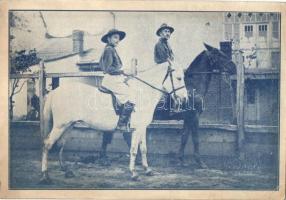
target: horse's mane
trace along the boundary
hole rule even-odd
[[[201,58],[205,53],[207,51],[204,50],[197,56],[196,57],[191,64],[192,66],[192,64],[197,62],[202,59]]]
[[[194,87],[194,85],[192,85],[192,79],[189,75],[190,75],[195,72],[204,72],[199,68],[201,67],[200,62],[201,62],[203,58],[207,58],[205,56],[206,51],[204,50],[197,56],[196,57],[191,63],[188,68],[185,72],[185,75],[186,79],[190,78],[190,81],[186,81],[191,84],[191,85],[189,86]],[[207,78],[205,84],[205,90],[203,94],[201,95],[205,96],[207,91],[208,91],[209,84],[211,80],[211,74],[207,74]],[[201,75],[203,75],[202,73]]]
[[[197,67],[198,67],[200,66],[196,64],[199,63],[205,54],[206,51],[205,50],[203,51],[198,55],[196,56],[194,60],[193,60],[189,66],[186,71],[186,74],[191,73],[193,71],[197,71]]]

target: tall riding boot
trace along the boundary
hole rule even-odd
[[[132,112],[134,108],[134,104],[128,101],[123,105],[123,107],[122,112],[121,112],[118,123],[117,122],[117,126],[115,130],[125,132],[129,132],[129,130],[127,126],[127,124],[130,118]]]

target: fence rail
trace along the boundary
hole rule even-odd
[[[182,129],[183,127],[183,122],[181,119],[180,121],[174,120],[155,120],[151,122],[151,123],[148,127],[148,128],[153,129],[163,129],[161,128],[168,129]],[[259,133],[261,134],[266,133],[275,134],[279,131],[279,127],[277,126],[273,126],[253,125],[247,125],[246,123],[245,127],[245,131],[249,133]],[[233,131],[237,132],[237,125],[229,124],[200,124],[200,129],[213,129],[220,130]],[[40,121],[11,121],[11,124],[16,127],[29,126],[40,126]],[[76,123],[74,126],[77,128],[87,129],[91,128],[81,123]]]
[[[74,77],[102,77],[104,76],[102,72],[74,72],[72,73],[46,73],[45,77],[48,78],[62,78],[71,77],[69,78]]]
[[[60,78],[71,77],[69,78],[76,77],[102,77],[104,76],[102,72],[74,72],[70,73],[45,73],[45,78]],[[39,72],[31,74],[11,74],[9,78],[12,79],[26,79],[35,78],[39,78]]]
[[[26,79],[35,78],[39,78],[39,74],[38,73],[34,73],[32,74],[10,74],[9,77],[11,79]]]

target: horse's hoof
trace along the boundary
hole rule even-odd
[[[106,152],[102,152],[102,150],[99,154],[99,159],[107,159],[108,158],[106,154]]]
[[[103,166],[111,166],[111,161],[108,159],[103,159],[99,161],[99,164]]]
[[[52,184],[52,180],[51,179],[46,177],[42,177],[40,181],[39,182],[40,185],[51,185]]]
[[[75,177],[75,174],[70,170],[69,170],[65,172],[65,178],[71,178]]]
[[[134,172],[131,177],[132,181],[139,181],[140,179],[139,180],[139,175],[135,172]]]
[[[199,160],[196,161],[197,164],[199,169],[208,169],[208,167],[204,162],[199,159]]]
[[[188,165],[183,161],[179,163],[179,166],[183,168],[188,167]]]
[[[178,157],[178,158],[180,162],[184,161],[184,156],[182,156],[181,153]]]
[[[208,169],[208,167],[205,163],[201,162],[199,165],[199,168],[202,169]]]
[[[195,154],[194,157],[194,159],[196,163],[200,169],[208,169],[208,167],[201,159],[201,158],[199,154]]]
[[[179,157],[178,159],[177,166],[180,167],[186,167],[186,165],[185,161],[183,157]]]
[[[152,170],[153,169],[147,168],[146,172],[145,170],[145,175],[148,176],[154,176],[154,174]]]
[[[52,184],[52,180],[50,178],[47,171],[43,171],[45,172],[42,172],[42,177],[39,182],[39,184],[44,185],[48,185]]]
[[[67,169],[66,167],[62,166],[61,165],[60,170],[65,172]]]

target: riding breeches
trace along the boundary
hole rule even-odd
[[[132,91],[131,87],[129,87],[125,82],[125,78],[127,78],[123,75],[113,75],[105,74],[103,79],[102,81],[102,85],[112,91],[120,103],[124,104],[128,101],[135,103],[135,99],[134,94]]]

